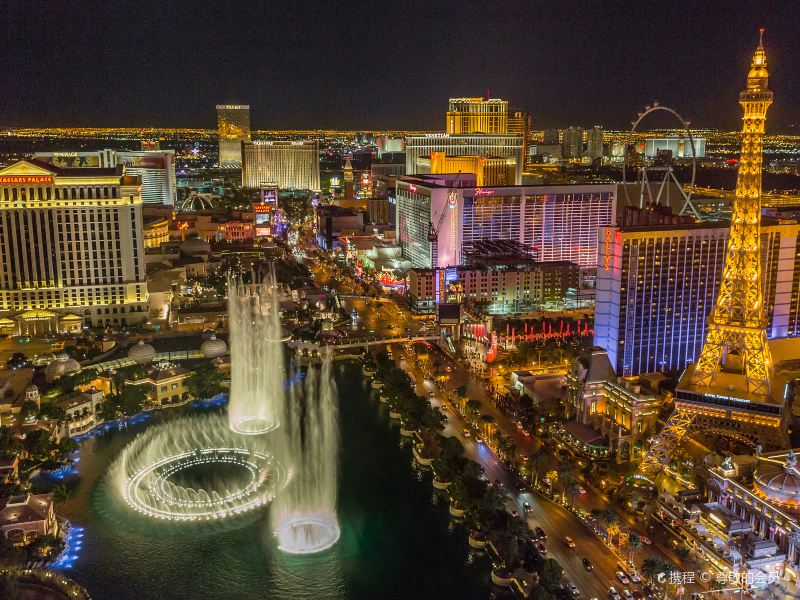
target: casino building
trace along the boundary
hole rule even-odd
[[[315,140],[299,141],[242,141],[241,150],[243,159],[242,170],[242,187],[256,189],[268,183],[277,185],[280,189],[290,189],[320,191],[320,181],[319,143]]]
[[[22,160],[0,171],[0,333],[29,334],[80,330],[83,326],[126,326],[144,322],[147,317],[147,291],[145,278],[144,243],[139,176],[123,175],[123,168],[64,168],[33,160]]]
[[[606,227],[600,229],[596,286],[595,344],[606,350],[617,375],[629,376],[658,371],[681,371],[698,357],[705,337],[707,320],[716,298],[722,277],[729,226],[726,222],[693,224],[672,224],[652,226]],[[765,219],[761,225],[762,269],[769,338],[800,337],[800,297],[797,292],[800,273],[800,224]]]
[[[477,187],[475,175],[470,173],[406,176],[398,179],[396,186],[397,212],[397,237],[405,257],[412,262],[413,267],[427,269],[462,265],[462,245],[479,241],[511,240],[520,244],[531,253],[535,260],[544,262],[567,261],[591,270],[597,268],[598,228],[614,222],[617,197],[617,184],[555,185]]]

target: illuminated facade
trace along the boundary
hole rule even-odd
[[[498,186],[513,185],[516,180],[516,174],[517,164],[513,158],[500,158],[473,156],[448,156],[443,152],[432,152],[429,157],[419,159],[416,170],[418,174],[441,174],[462,172],[476,174],[476,186]]]
[[[224,166],[240,166],[242,162],[242,151],[241,147],[242,141],[250,141],[250,105],[216,105],[219,145],[219,165]]]
[[[282,189],[291,189],[320,191],[319,145],[317,141],[307,140],[303,141],[259,141],[242,143],[242,187],[258,189],[266,183],[273,183]]]
[[[122,174],[122,169],[66,169],[31,160],[18,162],[0,171],[0,310],[4,317],[15,319],[19,333],[41,333],[67,330],[67,323],[76,320],[86,326],[127,326],[146,321],[147,290],[145,280],[144,245],[139,178]]]
[[[785,390],[771,386],[772,367],[767,339],[761,259],[761,201],[762,145],[767,110],[772,102],[772,92],[768,90],[768,78],[765,53],[761,41],[754,55],[745,90],[740,93],[739,101],[744,111],[741,155],[724,269],[717,301],[710,315],[705,341],[698,362],[688,366],[676,388],[675,408],[659,436],[650,447],[640,466],[641,473],[653,474],[661,470],[690,427],[701,427],[707,432],[716,430],[720,435],[773,447],[784,447],[787,442],[787,412],[785,408]]]
[[[581,158],[583,155],[583,130],[579,127],[569,127],[563,131],[562,152],[562,157],[567,159],[572,158]]]
[[[153,248],[160,248],[161,244],[169,241],[169,220],[165,218],[156,217],[145,220],[143,227],[144,246],[146,249]]]
[[[571,370],[565,377],[567,407],[577,422],[590,427],[602,436],[608,447],[607,456],[619,463],[625,463],[637,460],[641,455],[645,440],[653,435],[663,400],[659,395],[648,389],[638,377],[616,377],[607,353],[603,348],[594,347],[584,352],[573,364]]]
[[[649,138],[645,139],[645,154],[647,158],[655,158],[660,150],[669,150],[673,158],[692,158],[692,142],[694,143],[694,154],[696,158],[700,158],[705,157],[706,138],[701,136],[692,136],[692,141],[691,143],[687,137],[677,136],[659,138]]]
[[[604,136],[603,127],[596,126],[587,131],[587,147],[586,156],[591,159],[602,157],[604,152]]]
[[[574,263],[585,269],[595,269],[597,264],[598,228],[612,223],[615,215],[617,188],[615,184],[559,185],[491,187],[476,187],[474,174],[453,174],[408,176],[398,179],[396,188],[397,208],[397,238],[405,255],[417,269],[456,266],[462,263],[461,248],[464,243],[483,240],[513,240],[525,246],[540,261],[566,261]]]
[[[428,157],[435,152],[444,152],[447,157],[464,156],[473,156],[513,158],[517,166],[514,185],[520,185],[522,181],[522,166],[524,162],[522,136],[506,134],[479,134],[459,135],[437,134],[406,136],[406,159],[405,172],[410,175],[417,174],[417,166],[420,159]]]
[[[480,97],[476,98],[460,98],[450,99],[446,119],[446,133],[459,135],[476,133],[499,134],[507,134],[508,102],[500,99],[486,99]]]
[[[578,265],[566,262],[544,262],[513,266],[483,267],[471,267],[463,266],[450,269],[411,269],[408,274],[408,297],[410,307],[416,312],[434,312],[437,304],[448,301],[446,282],[456,282],[459,288],[459,298],[466,303],[485,305],[490,314],[508,314],[540,310],[546,305],[563,307],[569,289],[578,286]]]
[[[601,228],[599,238],[595,317],[595,344],[606,349],[616,373],[625,376],[658,371],[680,372],[699,356],[707,328],[707,321],[718,293],[722,276],[729,230],[725,223],[686,224]],[[769,224],[761,227],[762,265],[769,338],[800,336],[800,305],[796,284],[800,279],[800,224]]]
[[[532,119],[530,112],[517,110],[511,110],[508,115],[507,124],[507,133],[521,136],[523,141],[523,164],[518,167],[524,170],[530,162],[530,150]]]
[[[124,166],[126,175],[135,175],[140,177],[142,202],[146,204],[157,204],[174,205],[176,196],[175,150],[145,149],[134,151],[111,149],[104,149],[97,151],[70,151],[38,152],[34,154],[34,158],[62,168],[112,168],[118,165]]]

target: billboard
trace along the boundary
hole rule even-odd
[[[34,158],[45,161],[54,166],[62,168],[96,168],[100,167],[100,157],[98,152],[54,152],[49,154],[37,153]]]

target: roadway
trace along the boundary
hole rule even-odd
[[[526,520],[531,529],[539,525],[548,536],[547,556],[557,559],[564,569],[564,581],[576,584],[584,598],[607,598],[609,585],[622,589],[615,577],[617,559],[606,545],[571,513],[563,507],[538,495],[528,492],[518,493],[521,481],[496,456],[485,444],[478,442],[472,437],[465,437],[462,430],[467,424],[452,407],[443,403],[441,395],[435,391],[431,403],[443,407],[448,420],[443,435],[455,437],[463,444],[466,456],[477,462],[484,470],[489,481],[498,481],[509,493],[519,513],[523,514],[522,504],[526,501],[532,508],[532,513]],[[413,376],[419,394],[426,395],[434,389],[415,365],[411,357],[401,345],[395,345],[393,353],[399,365]],[[594,566],[593,571],[586,571],[580,560],[586,556]],[[575,541],[576,547],[573,551],[563,541],[564,536],[569,536]]]

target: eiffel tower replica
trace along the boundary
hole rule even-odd
[[[761,28],[761,37],[748,74],[746,89],[740,93],[739,100],[744,112],[741,153],[723,276],[715,306],[709,317],[706,339],[698,361],[687,367],[678,384],[674,400],[674,410],[663,429],[647,450],[637,472],[652,479],[662,470],[685,435],[692,430],[701,430],[705,433],[764,447],[784,447],[788,444],[787,416],[782,395],[772,389],[770,352],[767,343],[761,267],[761,224],[762,145],[767,111],[774,96],[768,88],[767,64]]]

